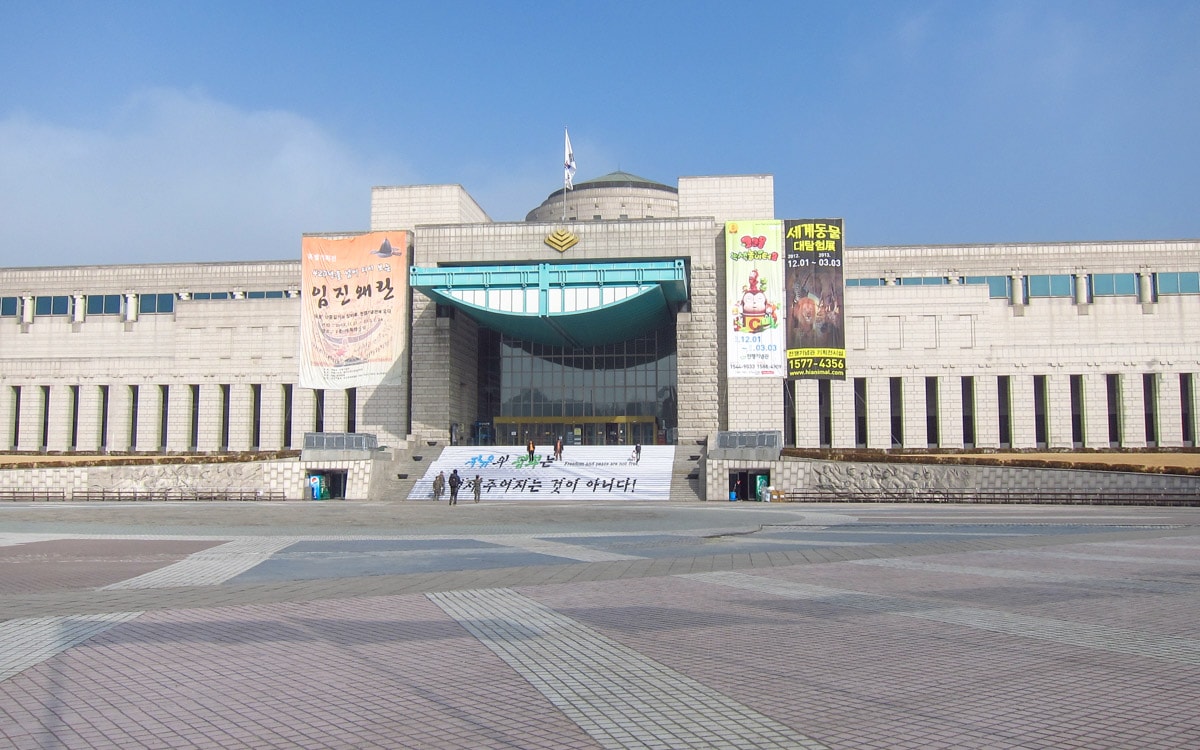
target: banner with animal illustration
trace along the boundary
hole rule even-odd
[[[785,373],[784,362],[784,306],[785,295],[782,244],[782,222],[775,220],[745,220],[726,222],[726,280],[728,327],[727,372],[730,377],[783,377]]]
[[[845,379],[846,375],[845,352],[843,257],[843,219],[802,219],[783,221],[786,268],[786,323],[787,377],[791,379],[817,377]]]
[[[408,236],[404,230],[333,237],[305,236],[302,240],[302,297],[300,371],[300,386],[314,389],[340,389],[402,382],[401,368],[395,366],[404,349],[407,291]]]

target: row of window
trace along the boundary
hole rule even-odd
[[[963,277],[902,277],[898,279],[898,285],[944,285],[954,283],[970,285],[988,285],[990,298],[1011,298],[1012,280],[1011,276],[967,276]],[[1049,298],[1053,297],[1074,298],[1076,294],[1076,277],[1072,274],[1045,274],[1024,276],[1026,298]],[[1138,296],[1138,276],[1132,273],[1088,274],[1088,297]],[[1151,275],[1152,295],[1169,295],[1200,294],[1200,272],[1162,272]],[[847,287],[869,287],[886,285],[884,278],[852,278],[845,281]]]
[[[50,295],[33,297],[34,315],[38,317],[71,315],[74,307],[74,297],[70,295]],[[88,316],[119,315],[124,310],[125,296],[120,294],[85,295],[85,309]],[[138,314],[160,314],[173,312],[178,295],[172,293],[138,294]],[[20,297],[0,297],[0,317],[17,317],[20,309]],[[237,299],[232,292],[197,292],[189,295],[190,300],[201,301]],[[281,299],[287,297],[287,292],[280,290],[244,292],[244,299]]]

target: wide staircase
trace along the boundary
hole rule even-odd
[[[561,460],[555,460],[552,446],[538,445],[531,462],[525,449],[515,446],[449,446],[423,465],[423,473],[412,484],[407,496],[409,500],[432,501],[434,479],[440,471],[448,478],[455,469],[463,480],[459,495],[459,502],[472,502],[474,496],[472,483],[477,475],[480,479],[481,500],[485,502],[554,501],[666,501],[671,499],[672,479],[676,469],[676,446],[642,446],[639,458],[631,446],[566,446]],[[442,501],[449,498],[448,486]]]

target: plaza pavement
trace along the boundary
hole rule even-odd
[[[283,503],[0,504],[0,748],[589,748],[1198,748],[1200,739],[1200,509],[706,503],[445,504],[294,502]]]

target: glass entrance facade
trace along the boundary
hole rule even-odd
[[[481,331],[480,394],[481,421],[492,422],[495,443],[521,446],[531,437],[539,444],[549,444],[561,436],[567,444],[604,445],[663,444],[673,442],[677,426],[676,387],[676,331],[673,323],[619,343],[583,348],[563,348],[521,341],[493,331]]]

